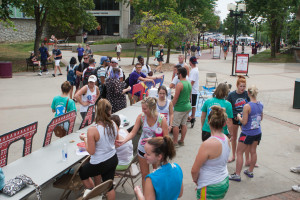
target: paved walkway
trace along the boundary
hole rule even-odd
[[[260,167],[255,169],[254,173],[255,177],[250,179],[242,175],[242,182],[238,183],[234,182],[230,182],[230,187],[225,199],[231,200],[254,199],[265,197],[275,199],[275,196],[266,197],[275,194],[290,191],[292,185],[300,183],[300,175],[289,172],[289,168],[300,164],[299,156],[300,152],[300,135],[299,131],[300,121],[300,109],[292,109],[294,86],[294,82],[297,77],[300,77],[300,68],[299,64],[271,64],[249,63],[249,77],[247,81],[248,86],[255,83],[259,89],[258,99],[264,103],[264,112],[265,116],[262,125],[263,136],[262,141],[258,148],[258,162]],[[50,105],[54,96],[60,94],[60,85],[66,78],[66,72],[61,76],[53,78],[51,74],[40,77],[35,73],[30,72],[14,73],[12,79],[0,79],[0,108],[1,112],[0,119],[0,135],[38,120],[38,131],[33,141],[33,151],[41,148],[47,124],[49,123],[53,116]],[[189,128],[185,143],[186,145],[178,149],[176,158],[173,160],[182,167],[184,176],[184,193],[182,199],[186,200],[195,199],[195,186],[192,181],[190,173],[196,154],[201,143],[201,129],[200,118],[199,117],[193,129]],[[231,83],[235,90],[236,77],[230,76],[231,72],[231,68],[232,56],[228,55],[227,60],[219,59],[211,59],[208,51],[204,51],[199,60],[198,67],[200,71],[200,85],[205,85],[205,74],[209,72],[216,72],[218,77],[218,82],[224,82]],[[9,153],[8,163],[21,157],[21,140],[11,145]],[[43,190],[43,199],[57,199],[62,190],[52,189],[51,184]],[[123,191],[120,187],[117,191],[117,199],[135,199],[132,190],[126,186]],[[122,58],[121,65],[127,75],[133,69],[127,65],[131,64],[133,58]],[[68,51],[63,51],[64,62],[67,62],[73,56],[77,57],[76,54]],[[170,83],[172,72],[171,70],[164,70],[166,86]],[[284,194],[291,194],[285,199],[300,199],[298,193],[282,193],[281,196],[287,196]],[[235,163],[229,163],[227,168],[231,174],[235,168]],[[171,55],[170,63],[177,63],[177,55]],[[77,130],[82,117],[77,116],[75,130]],[[101,56],[95,56],[97,62],[99,62]],[[155,64],[153,57],[150,60],[150,64]],[[142,112],[137,109],[137,113]],[[137,184],[141,184],[139,179]],[[251,51],[248,47],[247,52]]]

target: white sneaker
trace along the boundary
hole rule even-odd
[[[49,71],[46,71],[45,75],[46,73],[46,75],[49,74]]]
[[[298,167],[292,167],[291,166],[290,171],[296,173],[300,173],[300,166],[296,166]]]
[[[298,192],[300,192],[300,185],[294,185],[293,187],[292,185],[292,190]]]
[[[40,73],[38,73],[39,76],[43,76],[42,75],[41,71]]]

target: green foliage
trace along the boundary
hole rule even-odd
[[[237,20],[237,36],[242,35],[250,35],[252,32],[251,28],[253,25],[250,20],[248,14],[244,14],[243,17],[238,17]],[[235,19],[235,17],[230,17],[229,13],[224,21],[223,27],[225,28],[226,26],[227,30],[224,29],[224,34],[232,36],[234,35]]]
[[[98,41],[93,44],[93,45],[106,44],[117,44],[118,42],[121,43],[131,43],[135,41],[133,39],[121,38],[119,39],[110,39]]]

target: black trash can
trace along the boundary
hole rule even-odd
[[[294,92],[293,107],[295,109],[300,109],[300,78],[297,78],[295,82]]]

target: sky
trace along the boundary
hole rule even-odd
[[[235,0],[218,0],[216,4],[217,5],[216,10],[217,11],[221,12],[218,15],[220,16],[220,20],[222,21],[228,16],[226,15],[230,12],[227,9],[227,4],[231,3],[235,3]]]

